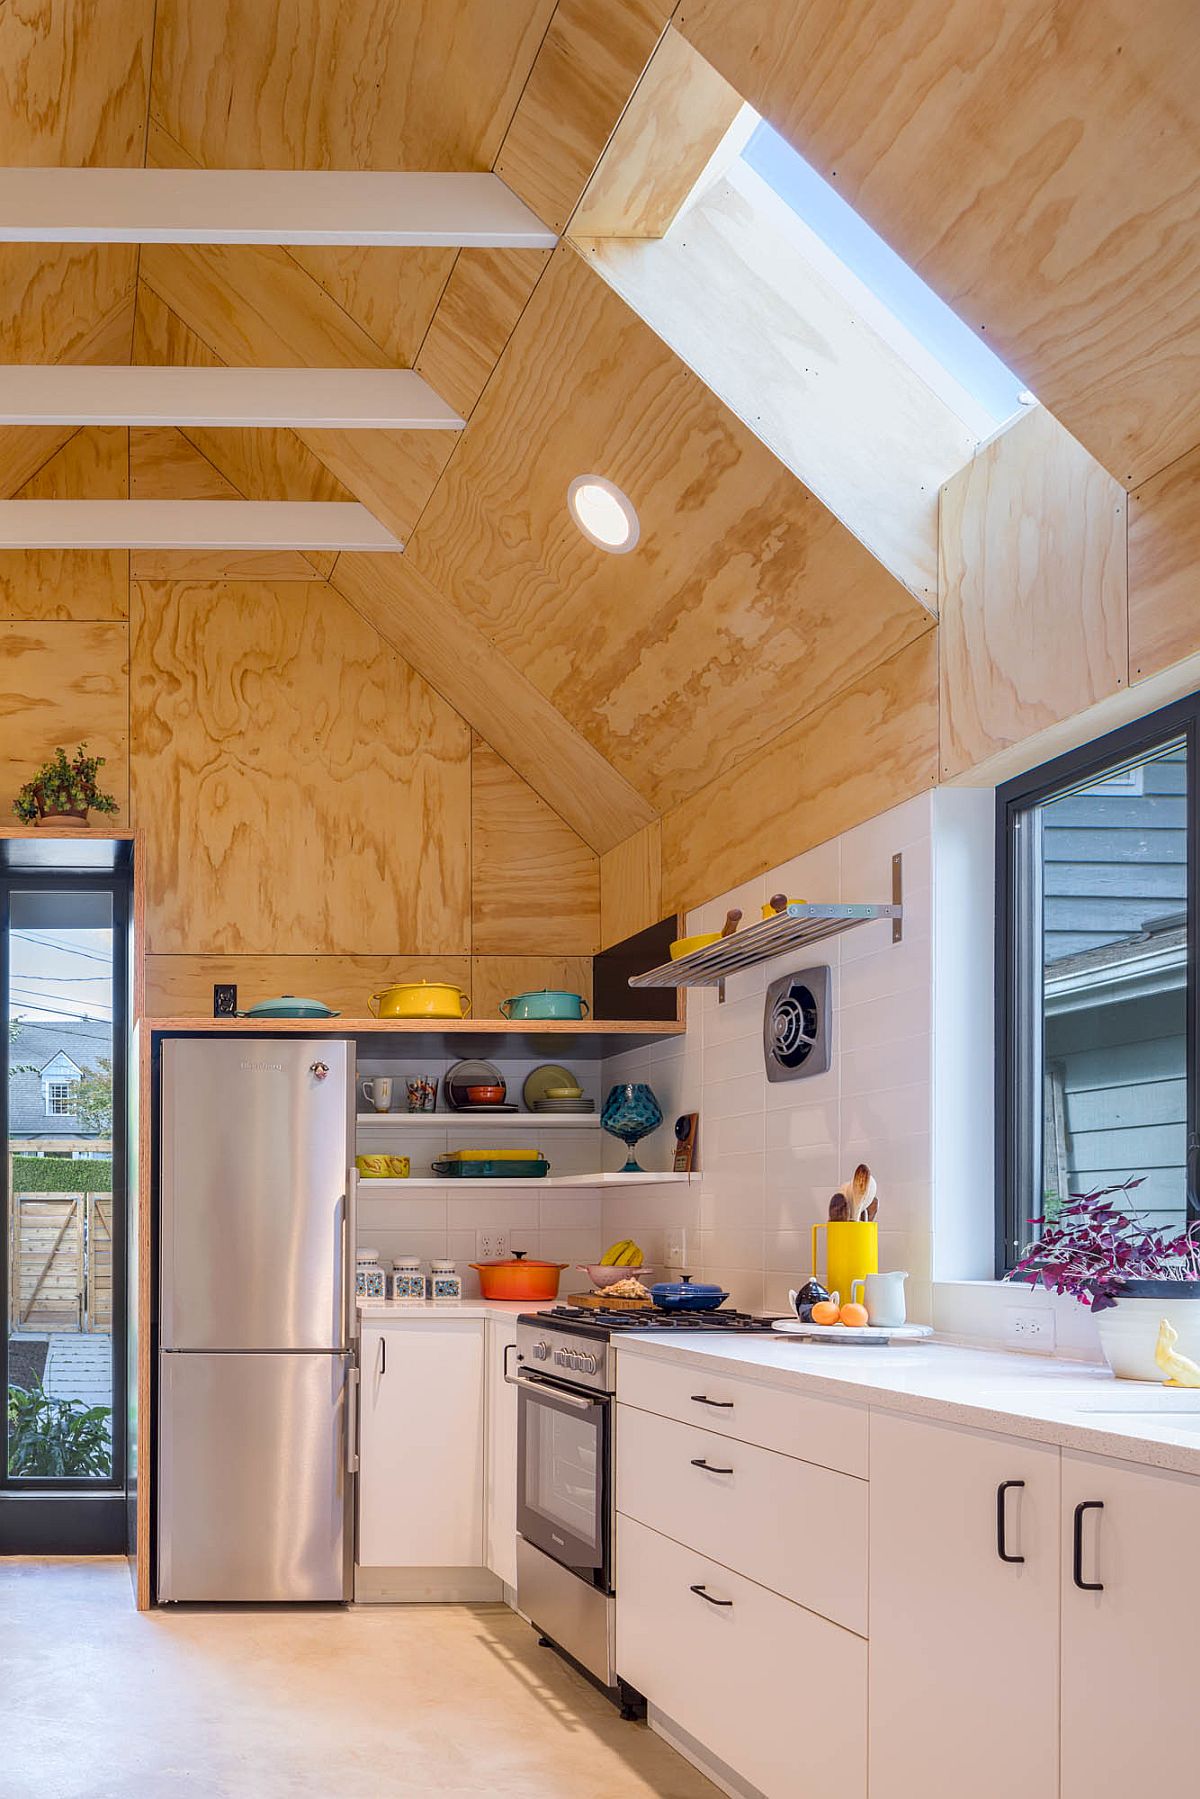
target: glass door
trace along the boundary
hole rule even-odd
[[[0,874],[0,988],[5,1071],[0,1086],[0,1112],[5,1154],[5,1220],[2,1259],[6,1322],[0,1345],[0,1386],[6,1402],[0,1473],[0,1547],[65,1551],[124,1547],[123,1509],[125,1358],[124,1216],[126,1045],[126,883],[120,876]]]
[[[604,1589],[608,1583],[607,1465],[609,1399],[576,1392],[524,1375],[519,1398],[518,1458],[518,1529],[522,1537],[556,1561]]]

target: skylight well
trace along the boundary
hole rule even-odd
[[[916,369],[982,435],[987,435],[1037,400],[1003,362],[820,175],[769,124],[760,120],[741,149],[740,162],[757,174],[788,207],[807,243],[807,254],[819,254],[824,273]]]

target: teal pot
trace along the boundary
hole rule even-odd
[[[1163,1384],[1165,1377],[1154,1358],[1160,1322],[1165,1316],[1179,1334],[1174,1350],[1200,1365],[1200,1281],[1132,1280],[1122,1284],[1114,1306],[1095,1314],[1094,1320],[1103,1353],[1114,1375],[1118,1378]]]
[[[311,999],[287,995],[263,1001],[238,1015],[243,1017],[258,1019],[317,1019],[334,1017],[339,1015],[321,1002]]]
[[[559,990],[538,990],[524,993],[501,1001],[499,1009],[502,1016],[510,1020],[582,1020],[590,1014],[590,1005],[580,994]]]

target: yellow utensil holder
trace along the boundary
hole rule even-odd
[[[878,1227],[875,1221],[832,1221],[812,1226],[812,1275],[818,1279],[818,1231],[826,1232],[826,1271],[824,1282],[830,1293],[838,1292],[843,1302],[850,1301],[852,1283],[878,1271]]]

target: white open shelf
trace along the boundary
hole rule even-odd
[[[691,1177],[685,1173],[666,1172],[662,1173],[646,1172],[630,1173],[613,1172],[518,1178],[471,1178],[424,1176],[397,1178],[360,1177],[358,1190],[360,1199],[376,1192],[399,1192],[405,1190],[475,1190],[593,1188],[620,1186],[687,1183]]]
[[[457,1129],[462,1126],[510,1129],[515,1127],[525,1132],[540,1132],[543,1128],[600,1129],[600,1113],[574,1114],[544,1114],[529,1112],[476,1115],[461,1112],[434,1111],[410,1114],[398,1112],[357,1114],[358,1128],[377,1128]]]

